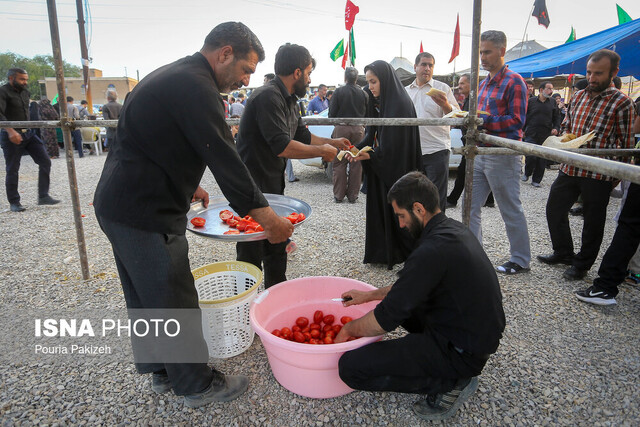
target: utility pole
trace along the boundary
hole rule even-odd
[[[93,113],[93,108],[92,97],[90,87],[89,64],[88,50],[87,48],[85,32],[85,24],[83,10],[82,0],[76,0],[78,23],[80,42],[82,60],[84,83],[85,85],[86,99],[88,103],[88,111],[91,116]]]

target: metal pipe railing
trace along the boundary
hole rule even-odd
[[[508,139],[485,134],[479,134],[478,139],[483,142],[498,145],[502,147],[514,149],[520,153],[531,155],[563,163],[565,163],[605,175],[640,184],[640,166],[633,165],[612,160],[596,158],[578,153],[560,149],[541,146]]]
[[[574,148],[561,150],[567,152],[572,152],[586,155],[599,157],[604,156],[614,156],[628,158],[634,156],[640,156],[640,149],[596,149]],[[515,150],[509,148],[493,147],[477,147],[477,151],[476,155],[520,155],[521,153]],[[451,148],[452,153],[464,155],[466,151],[464,147]]]

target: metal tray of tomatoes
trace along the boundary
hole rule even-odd
[[[228,201],[223,197],[216,197],[210,199],[208,208],[204,208],[201,202],[193,203],[187,215],[187,230],[203,236],[230,242],[242,242],[262,240],[266,239],[266,235],[264,231],[247,234],[223,234],[231,228],[219,218],[220,211],[227,209],[238,215],[229,205]],[[292,213],[303,213],[306,217],[306,219],[295,224],[294,227],[298,227],[308,219],[312,211],[311,206],[302,200],[282,195],[264,193],[265,197],[276,214],[284,217]],[[203,227],[195,227],[190,221],[195,217],[205,218],[206,222]]]

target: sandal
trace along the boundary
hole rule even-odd
[[[634,273],[630,271],[629,270],[628,275],[625,279],[625,282],[632,285],[640,285],[640,273]]]
[[[527,272],[531,269],[527,267],[523,267],[516,263],[508,261],[500,266],[496,267],[496,271],[508,275],[512,275],[525,272]]]

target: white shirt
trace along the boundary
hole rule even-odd
[[[405,88],[411,99],[415,107],[416,113],[418,118],[442,118],[445,114],[440,106],[436,104],[432,97],[425,94],[432,88],[438,89],[446,93],[447,98],[453,110],[459,110],[458,104],[454,96],[452,89],[446,84],[436,80],[432,79],[422,86],[418,86],[416,80]],[[451,145],[450,132],[450,126],[419,126],[422,154],[432,154],[439,151],[450,149]]]

